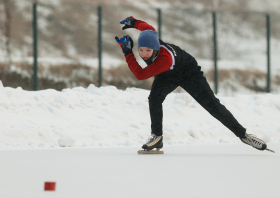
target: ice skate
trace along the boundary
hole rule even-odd
[[[259,150],[267,150],[271,152],[275,153],[274,151],[267,148],[267,145],[263,140],[259,139],[255,136],[254,135],[245,133],[245,136],[244,137],[240,137],[240,140],[244,143],[249,145]]]
[[[163,141],[162,143],[163,137],[164,136],[156,136],[156,135],[152,133],[150,137],[148,139],[146,143],[142,146],[143,150],[139,150],[138,153],[139,154],[163,154],[165,153],[161,150],[163,146]],[[153,150],[154,149],[156,150]]]

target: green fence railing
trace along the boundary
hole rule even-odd
[[[107,58],[109,53],[112,58],[120,53],[111,34],[131,34],[134,39],[137,38],[137,30],[130,30],[120,31],[121,27],[119,23],[120,19],[127,17],[126,14],[122,14],[126,10],[131,10],[132,15],[143,16],[143,20],[154,23],[160,39],[164,36],[164,41],[172,42],[176,45],[183,45],[182,49],[191,50],[195,57],[201,55],[202,59],[212,60],[213,79],[213,90],[215,94],[219,93],[221,84],[219,80],[222,76],[220,69],[225,67],[223,62],[225,54],[229,57],[240,49],[244,51],[239,53],[245,58],[249,53],[244,49],[246,44],[241,43],[246,39],[227,40],[226,33],[240,35],[241,24],[237,24],[241,17],[248,21],[247,25],[251,28],[256,28],[258,32],[258,36],[266,32],[264,37],[259,39],[263,47],[262,51],[266,51],[262,56],[263,62],[257,64],[262,64],[266,74],[266,92],[270,94],[273,89],[272,82],[272,64],[276,62],[270,60],[276,57],[271,54],[275,45],[271,45],[271,41],[280,40],[275,32],[279,25],[275,23],[276,19],[272,20],[271,13],[230,12],[222,11],[198,11],[187,9],[150,9],[147,15],[141,15],[142,10],[132,7],[127,8],[112,6],[102,6],[77,3],[65,3],[65,10],[71,6],[76,7],[71,16],[71,18],[63,15],[68,14],[54,5],[49,5],[43,2],[34,2],[29,9],[33,14],[31,18],[33,34],[31,43],[33,51],[33,60],[32,89],[35,90],[41,89],[40,79],[43,74],[37,74],[43,71],[40,61],[42,52],[41,44],[52,46],[52,49],[59,48],[63,56],[68,57],[74,54],[92,54],[97,61],[96,79],[99,87],[103,86],[104,77],[108,71],[104,70],[110,63]],[[27,39],[28,35],[23,35],[24,30],[27,34],[29,27],[22,22],[26,17],[20,17],[21,15],[12,12],[11,16],[16,18],[12,18],[11,22],[16,22],[24,25],[12,25],[11,28],[25,28],[20,37]],[[26,44],[30,40],[26,39],[17,44],[13,38],[6,38],[7,43],[14,46],[8,48],[14,49],[20,44]],[[12,36],[17,36],[21,31],[12,29]],[[16,7],[15,1],[8,1],[13,4],[10,8],[9,12]],[[258,16],[261,25],[258,25],[254,16]],[[59,84],[56,78],[50,82]],[[94,25],[89,19],[97,21]],[[226,42],[231,43],[232,47],[227,46]],[[75,56],[73,64],[78,63]],[[5,23],[0,18],[0,25]],[[226,20],[231,20],[226,27]],[[79,82],[75,82],[73,86],[79,85]],[[57,87],[64,87],[67,85],[57,85]],[[109,23],[116,21],[113,26]],[[107,14],[112,14],[109,18]],[[80,28],[85,26],[85,30]],[[89,39],[91,34],[93,39]],[[48,38],[50,42],[45,42]],[[85,47],[82,49],[77,49],[80,47]],[[22,51],[29,48],[25,47]],[[254,44],[260,45],[260,42]],[[49,7],[49,11],[45,10]],[[256,62],[259,60],[251,60]],[[71,45],[75,47],[68,47]]]

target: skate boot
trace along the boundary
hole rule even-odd
[[[163,141],[162,143],[163,137],[164,136],[156,136],[156,135],[152,133],[150,137],[149,137],[147,141],[142,147],[144,150],[140,150],[139,149],[138,154],[163,154],[163,151],[159,150],[163,147]],[[154,150],[152,149],[156,148],[156,150]]]
[[[275,152],[269,149],[267,149],[267,145],[263,140],[259,139],[255,136],[254,135],[245,133],[245,136],[244,137],[240,137],[240,140],[244,143],[249,145],[259,150],[267,150],[273,152]]]

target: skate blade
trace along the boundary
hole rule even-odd
[[[140,150],[139,149],[138,154],[164,154],[164,151],[162,150],[156,149],[158,150]]]
[[[276,152],[267,148],[265,150],[275,153]]]

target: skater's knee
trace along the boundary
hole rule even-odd
[[[165,101],[165,96],[163,96],[159,94],[150,94],[148,98],[150,104],[151,103],[155,102],[159,103],[163,103],[164,99]]]

